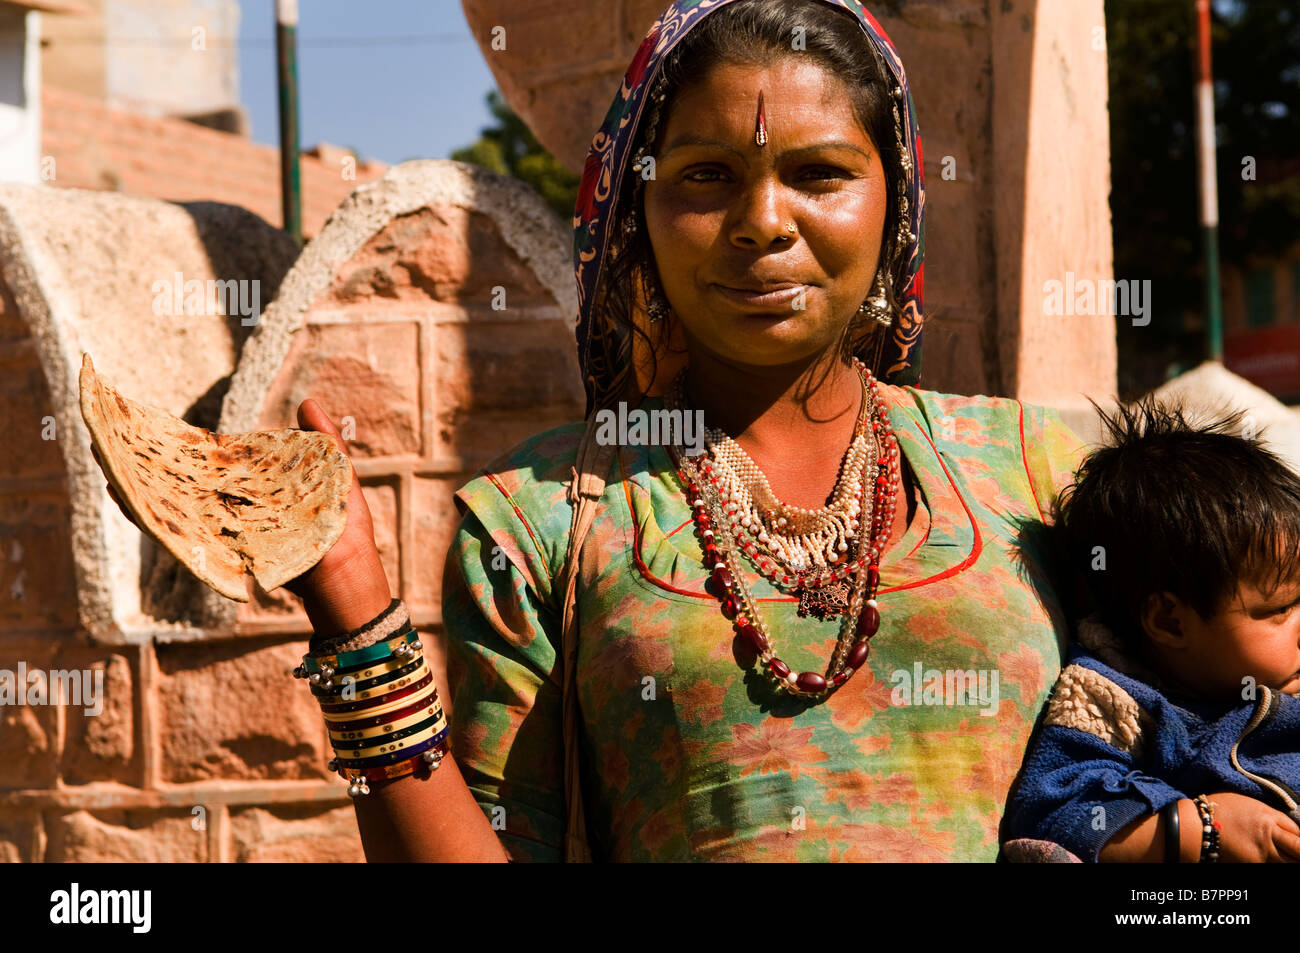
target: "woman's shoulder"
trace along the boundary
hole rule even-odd
[[[461,513],[469,512],[509,557],[536,564],[531,568],[539,583],[554,574],[564,559],[573,510],[566,497],[586,425],[582,421],[557,426],[530,436],[489,461],[455,492],[455,500]]]
[[[470,504],[485,499],[504,499],[519,504],[527,504],[527,510],[547,511],[565,502],[569,483],[586,426],[584,422],[573,422],[536,433],[496,456],[480,468],[457,492],[457,497]]]
[[[584,422],[578,421],[557,426],[532,435],[488,461],[477,473],[475,479],[493,478],[521,490],[526,486],[542,484],[564,483],[569,480],[586,427]]]
[[[888,399],[894,400],[924,429],[934,446],[960,466],[964,460],[979,468],[1012,474],[1022,468],[1041,514],[1047,512],[1052,498],[1071,482],[1088,446],[1064,421],[1058,409],[1010,398],[981,395],[958,395],[905,386],[891,387]]]
[[[986,395],[962,395],[918,388],[910,385],[902,386],[885,385],[895,396],[895,400],[919,411],[924,421],[936,432],[944,428],[953,429],[947,422],[951,419],[962,419],[982,429],[1040,429],[1044,426],[1064,426],[1058,410],[1047,406],[1024,402],[1018,399]]]
[[[986,394],[948,394],[935,390],[924,390],[919,387],[886,385],[892,400],[908,410],[928,431],[932,440],[979,450],[992,450],[999,446],[1022,453],[1046,441],[1077,447],[1083,445],[1062,419],[1061,412],[1054,408],[1006,397],[990,397]]]

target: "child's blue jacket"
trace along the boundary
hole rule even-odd
[[[1223,791],[1252,796],[1300,820],[1300,699],[1263,686],[1243,686],[1244,700],[1238,703],[1196,702],[1180,697],[1177,704],[1153,686],[1159,680],[1126,656],[1115,637],[1103,627],[1085,619],[1049,700],[1043,723],[1031,746],[1007,807],[1003,839],[1028,838],[1057,842],[1085,861],[1093,861],[1112,836],[1131,823],[1156,812],[1170,801]]]

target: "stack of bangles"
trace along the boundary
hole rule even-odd
[[[449,727],[422,646],[404,605],[395,598],[383,613],[360,628],[320,642],[317,648],[306,655],[292,674],[307,681],[322,710],[335,756],[328,768],[349,781],[348,793],[354,797],[369,793],[369,783],[396,779],[422,771],[425,776],[437,768],[449,749]]]

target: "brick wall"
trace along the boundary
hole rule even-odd
[[[55,186],[120,192],[175,201],[215,201],[241,205],[277,227],[282,225],[280,188],[279,151],[233,134],[203,127],[180,119],[149,116],[112,109],[90,96],[47,86],[42,90],[42,157],[53,160],[53,177],[46,181]],[[314,236],[337,207],[358,185],[377,179],[388,167],[377,161],[355,164],[349,152],[327,147],[302,154],[300,170],[304,235]]]
[[[77,440],[41,441],[36,429],[47,415],[81,423],[53,398],[32,318],[0,282],[0,428],[0,552],[0,669],[102,671],[104,710],[92,715],[74,703],[0,706],[0,860],[358,861],[363,853],[346,785],[326,770],[330,749],[318,706],[290,672],[305,650],[310,628],[292,596],[249,588],[253,600],[240,606],[210,594],[150,541],[127,529],[144,571],[123,575],[100,565],[116,586],[137,587],[141,617],[88,628],[78,612],[78,565],[101,558],[78,543],[68,520],[73,494],[102,495],[102,476],[70,481],[68,460],[83,452]],[[574,298],[568,231],[527,186],[454,162],[414,162],[393,168],[383,179],[351,196],[288,272],[238,356],[221,411],[222,432],[294,426],[297,403],[310,394],[351,434],[350,453],[364,488],[390,584],[409,604],[445,695],[439,606],[442,565],[457,519],[451,495],[481,464],[535,431],[582,416],[582,392],[572,345]],[[178,380],[194,391],[210,387],[164,361],[131,375],[115,361],[101,318],[95,362],[129,396],[138,396],[158,376],[162,395]],[[179,214],[163,204],[74,193],[59,196],[63,219],[77,220],[65,207],[126,203],[128,215]],[[167,327],[136,324],[121,346],[170,350]],[[172,266],[134,262],[138,241],[118,249],[124,273],[140,275]],[[248,222],[225,229],[231,244],[249,243],[257,229]],[[74,317],[64,317],[60,332],[87,338]]]

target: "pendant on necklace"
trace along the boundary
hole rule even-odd
[[[799,591],[799,606],[796,614],[801,617],[811,616],[823,620],[832,619],[847,612],[852,591],[850,584],[842,579],[820,588],[804,588]]]

